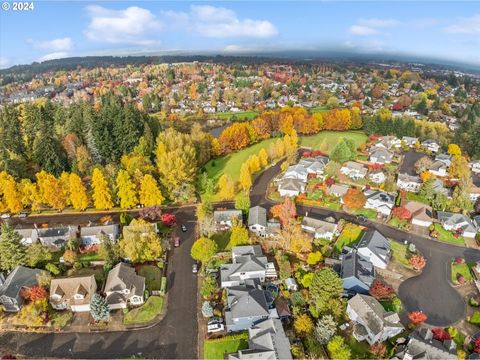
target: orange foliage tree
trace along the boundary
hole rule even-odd
[[[424,268],[426,264],[426,261],[424,257],[420,255],[413,255],[409,260],[410,265],[415,269],[413,270],[420,270]]]
[[[427,317],[422,311],[413,311],[415,312],[410,312],[408,315],[409,319],[412,323],[414,325],[418,325],[426,321]]]
[[[284,203],[280,204],[274,206],[270,209],[272,216],[279,219],[283,227],[285,227],[292,223],[296,216],[296,208],[295,204],[290,197],[285,197]]]
[[[362,208],[365,204],[367,199],[366,197],[359,189],[355,188],[350,188],[344,196],[343,199],[344,204],[348,207],[348,208],[353,210]]]

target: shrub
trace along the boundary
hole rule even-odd
[[[457,275],[457,281],[458,283],[463,285],[464,283],[465,285],[465,280],[464,276],[459,273]]]
[[[377,359],[383,359],[387,358],[387,348],[385,344],[381,342],[379,342],[370,346],[369,351],[372,356],[372,358]]]
[[[480,326],[480,313],[479,311],[475,311],[473,315],[471,316],[469,321],[471,324],[478,325]]]
[[[465,259],[461,257],[456,257],[455,259],[455,263],[458,264],[463,264],[465,263]]]
[[[450,334],[444,329],[442,328],[436,328],[432,329],[433,338],[439,341],[443,341],[450,340],[451,338]]]
[[[56,276],[60,274],[60,270],[56,265],[52,263],[48,263],[45,267],[45,269],[55,276]]]
[[[427,317],[422,311],[415,311],[409,313],[408,316],[413,325],[418,325],[426,321]]]
[[[426,264],[426,261],[424,257],[419,255],[413,255],[409,260],[410,265],[412,266],[414,270],[418,271],[424,268]]]
[[[469,303],[471,306],[478,307],[480,305],[477,297],[472,297],[469,299]]]
[[[378,280],[375,280],[372,285],[369,291],[370,295],[371,295],[378,300],[387,299],[391,299],[394,295],[394,289],[390,287]]]

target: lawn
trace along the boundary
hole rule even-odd
[[[160,290],[161,286],[161,271],[157,266],[153,265],[145,265],[140,267],[138,271],[138,275],[145,277],[145,285],[146,289],[150,292],[156,290]]]
[[[143,305],[128,312],[124,317],[124,324],[127,325],[135,324],[139,324],[151,321],[159,314],[161,313],[163,306],[164,297],[154,296],[150,296],[147,301]]]
[[[452,283],[457,284],[458,284],[457,277],[460,275],[464,277],[466,283],[473,281],[472,271],[471,273],[470,265],[466,263],[461,264],[457,264],[454,262],[452,262],[451,267],[451,279]]]
[[[242,120],[244,119],[251,120],[258,116],[258,112],[254,111],[245,111],[241,112],[221,112],[213,114],[208,114],[208,119],[221,119],[230,120],[235,119]]]
[[[204,344],[204,360],[211,360],[224,359],[225,353],[233,353],[239,350],[243,350],[248,348],[248,333],[242,333],[217,339],[206,340]]]
[[[369,352],[369,346],[367,342],[365,341],[359,342],[352,336],[350,336],[350,337],[346,339],[346,344],[350,347],[351,351],[351,358],[354,359],[367,359],[371,357],[370,353]]]
[[[363,227],[353,224],[349,223],[345,225],[345,226],[341,233],[337,239],[335,245],[335,250],[340,253],[344,246],[352,246],[359,242],[363,234]]]
[[[406,220],[399,219],[395,217],[394,217],[387,223],[390,225],[395,227],[399,229],[403,229],[408,230],[410,226],[410,223]]]
[[[357,147],[367,142],[367,137],[364,132],[358,131],[347,131],[343,132],[329,131],[323,131],[319,133],[311,136],[304,136],[300,138],[300,145],[305,147],[309,147],[314,149],[318,149],[328,154],[338,142],[340,138],[348,138],[352,139],[355,143]]]
[[[407,192],[406,195],[406,199],[412,201],[414,201],[422,203],[429,205],[430,205],[430,202],[421,196],[415,193],[409,192]]]
[[[86,268],[82,268],[77,270],[72,268],[73,269],[68,270],[67,275],[70,276],[83,276],[94,275],[96,281],[98,286],[100,288],[105,279],[105,273],[103,267],[97,267],[93,268],[87,267]]]
[[[437,223],[434,224],[435,229],[438,233],[438,239],[445,242],[460,245],[464,245],[464,239],[461,235],[457,238],[456,238],[453,233],[449,231],[444,229],[441,224]]]
[[[396,241],[390,240],[390,243],[392,254],[393,259],[402,265],[408,268],[412,268],[406,256],[407,254],[407,245],[400,243]]]
[[[377,217],[377,213],[375,210],[371,209],[362,208],[357,210],[352,210],[348,209],[348,212],[357,215],[362,215],[368,218],[369,219],[376,219]]]
[[[82,262],[86,262],[102,260],[98,252],[91,252],[89,253],[79,254],[78,259],[78,261]]]
[[[223,231],[225,232],[220,232],[216,233],[211,237],[216,243],[218,247],[218,252],[221,252],[226,250],[230,250],[231,248],[229,245],[230,238],[231,232],[229,231]]]

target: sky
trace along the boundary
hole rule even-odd
[[[252,1],[237,1],[96,1],[34,1],[34,10],[25,11],[0,10],[0,68],[63,57],[95,55],[162,54],[179,52],[193,54],[199,53],[240,54],[283,51],[287,50],[334,51],[368,54],[387,54],[438,59],[480,65],[480,2],[442,1],[425,0],[421,1]]]

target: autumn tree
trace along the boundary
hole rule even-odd
[[[0,185],[0,198],[3,191],[3,198],[5,202],[6,207],[11,213],[16,214],[23,210],[23,206],[21,194],[18,190],[17,185],[13,177],[10,176],[2,182],[4,183]]]
[[[373,297],[378,300],[391,299],[395,294],[394,289],[391,287],[383,283],[379,280],[374,280],[374,281],[370,288],[369,293]]]
[[[387,356],[388,350],[385,344],[381,342],[377,342],[377,343],[372,344],[369,349],[369,351],[373,359],[385,359],[389,356]]]
[[[363,208],[367,200],[366,196],[359,189],[355,188],[350,188],[347,192],[343,197],[343,202],[347,208],[354,210]]]
[[[453,144],[453,143],[448,145],[448,151],[447,149],[448,154],[452,155],[453,156],[460,157],[462,154],[462,152],[460,148],[457,144]]]
[[[191,249],[191,255],[193,259],[201,262],[206,265],[210,260],[212,256],[216,254],[218,248],[216,242],[206,237],[202,237],[196,240]]]
[[[427,316],[421,311],[413,311],[415,312],[410,312],[408,315],[408,317],[412,324],[416,326],[426,321],[427,320]]]
[[[162,245],[161,240],[156,233],[155,227],[151,224],[141,219],[133,219],[129,225],[123,227],[123,236],[119,242],[119,246],[124,256],[128,258],[134,263],[142,263],[148,261],[152,261],[160,257],[162,253]]]
[[[413,269],[418,271],[424,268],[426,264],[426,261],[424,257],[420,255],[413,255],[409,260],[409,264],[411,265]]]
[[[243,214],[248,214],[249,209],[251,204],[249,194],[245,192],[239,192],[235,198],[235,209],[242,210]]]
[[[93,190],[93,194],[92,196],[94,203],[95,208],[99,210],[107,210],[113,208],[112,195],[108,183],[104,176],[104,175],[100,169],[95,168],[92,175],[92,180],[91,185]]]
[[[60,181],[56,179],[53,175],[46,172],[43,170],[36,174],[37,179],[37,183],[40,195],[42,201],[53,208],[58,210],[62,210],[65,208],[67,201],[67,197],[65,192]]]
[[[294,321],[294,329],[296,334],[301,337],[304,337],[313,333],[314,327],[314,325],[312,319],[306,314],[301,314],[301,315],[295,318]]]
[[[64,251],[63,257],[64,261],[69,264],[73,265],[77,260],[78,258],[77,253],[73,250],[68,249]]]
[[[283,226],[285,227],[293,223],[297,215],[296,211],[296,207],[294,201],[289,197],[284,197],[284,203],[275,205],[269,210],[274,218],[278,218]]]
[[[132,181],[127,171],[121,169],[118,173],[116,180],[117,190],[117,195],[120,200],[120,207],[126,209],[136,206],[138,202],[135,183]]]
[[[260,166],[262,169],[266,167],[268,164],[268,155],[265,149],[263,148],[259,151],[258,157],[260,164]]]
[[[260,162],[258,156],[254,154],[247,160],[248,167],[250,171],[251,174],[258,172],[261,168]]]
[[[243,163],[240,170],[240,176],[239,180],[240,186],[245,191],[249,190],[252,185],[252,176],[249,167],[247,163]]]
[[[227,174],[223,174],[219,179],[218,184],[218,195],[221,200],[232,200],[235,194],[235,184],[232,178]]]
[[[351,350],[345,342],[343,337],[337,335],[330,340],[327,345],[327,349],[331,359],[334,360],[341,360],[350,359],[351,357]]]
[[[469,167],[468,162],[465,157],[459,156],[455,156],[452,160],[451,165],[448,170],[451,177],[459,179],[462,178],[470,178],[471,176],[471,172]]]
[[[300,226],[295,224],[290,224],[286,226],[283,226],[277,240],[278,245],[286,251],[296,254],[302,253],[303,254],[311,252],[312,248],[312,241],[310,237],[304,232],[302,230]]]
[[[75,210],[84,210],[88,207],[89,201],[86,189],[82,182],[81,178],[75,173],[71,173],[69,176],[69,193],[70,201],[72,205]]]
[[[47,294],[46,289],[42,287],[37,285],[26,289],[24,292],[24,297],[28,300],[33,302],[45,299],[47,298]]]
[[[140,184],[139,197],[139,202],[144,206],[148,207],[150,206],[161,205],[164,200],[164,198],[158,186],[157,182],[153,176],[149,174],[145,174],[142,179]]]
[[[393,216],[399,219],[404,220],[409,220],[412,216],[411,212],[407,209],[404,207],[395,207],[392,212]]]

